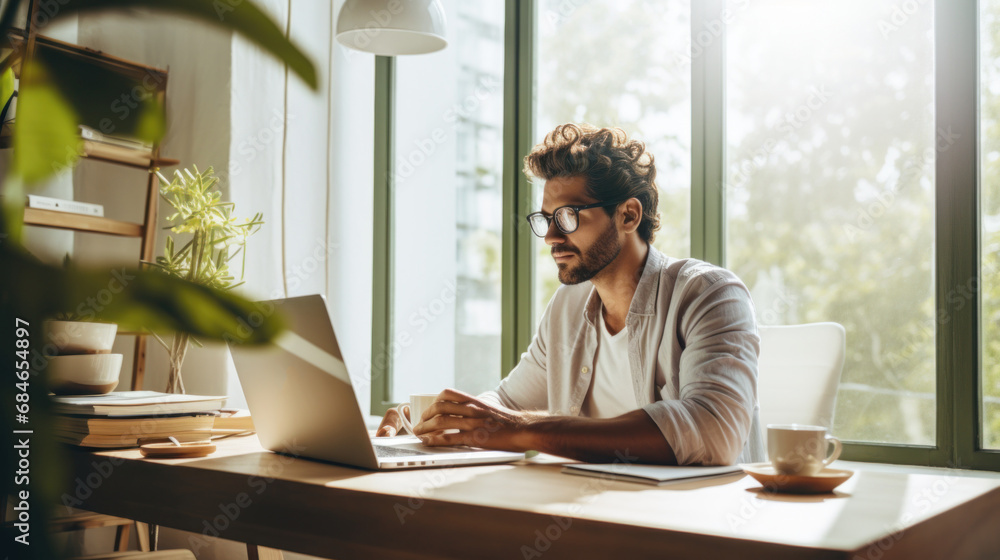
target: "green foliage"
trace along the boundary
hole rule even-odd
[[[22,85],[19,95],[13,139],[14,143],[12,172],[30,186],[50,176],[74,166],[79,159],[82,143],[77,127],[78,115],[51,77],[50,73],[44,64],[36,59],[25,62],[24,67]]]
[[[112,10],[128,10],[140,8],[190,17],[221,28],[234,31],[283,62],[308,85],[315,90],[318,86],[316,71],[310,59],[286,37],[284,31],[263,11],[253,2],[246,0],[65,0],[60,2],[60,10],[57,17],[89,12],[104,12]]]
[[[81,268],[68,270],[42,263],[22,250],[7,244],[0,244],[0,259],[17,273],[0,275],[0,290],[12,313],[18,316],[52,317],[61,312],[72,311],[82,319],[117,323],[123,331],[147,329],[154,332],[186,332],[198,337],[215,340],[230,340],[253,344],[269,342],[284,326],[279,317],[264,313],[264,320],[261,324],[262,310],[254,303],[230,293],[190,282],[154,271],[125,267],[108,270]],[[259,323],[260,327],[248,328]]]
[[[54,318],[60,321],[83,321],[84,319],[82,315],[75,310],[65,310],[57,313]],[[68,273],[73,265],[72,262],[71,256],[68,252],[63,259],[63,269]]]
[[[933,445],[935,441],[936,332],[940,327],[935,314],[934,145],[933,87],[927,85],[933,73],[933,10],[923,9],[892,34],[884,38],[874,24],[885,5],[872,5],[854,15],[860,23],[851,23],[852,39],[827,50],[814,47],[830,37],[812,22],[807,29],[775,30],[770,40],[758,39],[763,18],[777,9],[742,14],[743,20],[727,41],[738,53],[729,63],[729,118],[742,122],[743,136],[731,140],[728,175],[727,263],[753,290],[770,285],[774,296],[757,300],[758,316],[764,325],[832,321],[842,324],[849,335],[833,431],[844,439]],[[785,36],[815,41],[806,48],[790,51],[782,43]],[[818,11],[800,13],[814,22]]]
[[[15,77],[12,69],[8,69],[0,74],[0,111],[11,97],[15,91]]]
[[[981,299],[982,303],[982,393],[985,398],[983,443],[986,448],[1000,449],[1000,88],[1000,1],[983,2],[980,39],[983,53],[979,60],[982,68],[980,109],[981,113],[981,203],[983,215],[984,230],[981,242],[983,246],[981,267],[982,283]]]
[[[174,234],[191,234],[190,239],[176,250],[174,236],[167,236],[164,255],[151,264],[168,274],[222,290],[227,290],[240,285],[230,272],[229,263],[238,254],[242,254],[245,263],[245,246],[247,238],[263,225],[262,214],[258,213],[251,218],[240,221],[232,215],[234,204],[221,201],[221,192],[215,189],[219,181],[211,167],[202,174],[195,165],[194,172],[187,169],[175,171],[172,180],[167,180],[162,174],[158,174],[161,181],[160,194],[176,211],[165,219],[174,224],[170,229]]]

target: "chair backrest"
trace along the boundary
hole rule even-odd
[[[766,435],[766,425],[796,423],[832,427],[837,392],[845,358],[846,346],[846,332],[839,323],[826,322],[799,325],[764,327],[759,328],[761,338],[758,381],[758,394],[761,426]]]

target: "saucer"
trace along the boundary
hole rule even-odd
[[[206,456],[216,451],[216,445],[210,441],[191,441],[189,442],[180,442],[176,444],[171,442],[160,442],[144,443],[139,446],[141,455],[145,457],[154,458],[193,458]]]
[[[765,463],[744,464],[740,465],[743,471],[762,484],[764,491],[800,494],[818,494],[831,492],[837,487],[849,479],[854,473],[848,470],[825,468],[815,476],[785,475],[777,473],[770,461]]]

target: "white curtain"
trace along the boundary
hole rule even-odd
[[[291,37],[317,64],[321,89],[314,93],[300,79],[240,37],[233,41],[232,118],[233,135],[230,151],[231,198],[244,213],[263,212],[268,226],[252,240],[248,255],[248,291],[255,297],[268,298],[324,293],[333,316],[335,330],[353,376],[364,374],[371,352],[373,111],[374,57],[343,49],[332,37],[340,4],[306,0],[268,0],[263,6],[289,31]],[[368,384],[360,384],[363,409],[368,410]]]

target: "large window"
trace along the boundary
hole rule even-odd
[[[475,393],[494,388],[500,378],[500,266],[502,221],[501,192],[504,42],[504,3],[500,0],[473,2],[443,1],[448,20],[448,49],[430,55],[398,57],[395,61],[390,200],[392,218],[389,298],[391,319],[375,349],[374,363],[390,373],[389,401],[405,403],[411,393],[436,392],[448,386]]]
[[[981,245],[982,311],[981,315],[983,423],[982,446],[993,449],[1000,449],[1000,0],[981,0],[980,31],[980,108],[981,114],[980,135],[981,229]]]
[[[727,34],[727,138],[726,243],[727,265],[746,282],[754,298],[760,323],[774,325],[834,321],[847,328],[847,355],[837,402],[834,431],[842,439],[931,445],[935,444],[935,392],[934,195],[935,141],[944,150],[950,138],[935,138],[933,2],[908,12],[905,24],[889,20],[897,0],[843,0],[839,2],[770,1],[729,3],[735,14]]]
[[[849,458],[1000,469],[1000,0],[899,1],[703,0],[555,0],[459,2],[447,2],[452,48],[436,55],[396,59],[392,123],[384,135],[393,139],[385,167],[395,177],[384,224],[376,226],[391,251],[376,279],[385,283],[386,314],[380,318],[377,299],[375,365],[383,353],[394,357],[388,382],[376,380],[383,403],[447,385],[475,392],[493,387],[524,349],[558,283],[548,247],[525,228],[523,215],[540,207],[543,187],[518,181],[522,158],[557,124],[573,122],[620,127],[647,144],[656,159],[663,226],[654,245],[672,257],[698,257],[732,268],[750,287],[761,325],[835,321],[847,327],[847,353],[833,426]]]
[[[690,0],[672,0],[652,3],[633,0],[592,0],[588,1],[542,0],[536,3],[534,130],[537,141],[558,124],[570,122],[620,127],[644,142],[656,161],[662,229],[656,234],[655,246],[672,257],[686,257],[690,250],[690,181],[691,97]],[[534,239],[532,257],[535,261],[533,305],[535,324],[559,284],[555,266],[544,240]],[[536,184],[533,193],[533,208],[541,208],[542,184]]]

